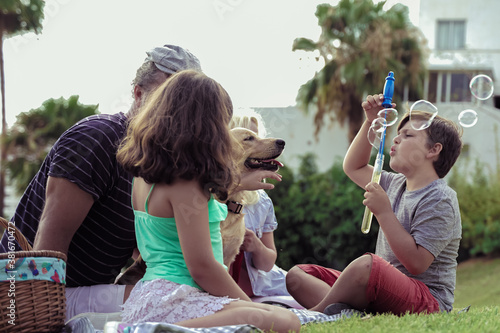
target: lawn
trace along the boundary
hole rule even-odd
[[[340,332],[344,333],[363,332],[377,333],[396,332],[451,332],[455,333],[486,332],[500,332],[500,284],[498,283],[500,274],[500,258],[494,259],[473,259],[460,264],[457,273],[457,286],[455,296],[454,310],[450,313],[445,313],[426,315],[408,315],[400,317],[392,315],[377,315],[364,318],[352,318],[330,323],[305,325],[300,332],[309,333],[331,333]],[[459,313],[458,311],[469,305],[471,305],[469,312]]]
[[[457,287],[455,293],[455,299],[454,308],[460,309],[468,305],[473,307],[492,306],[500,306],[500,257],[493,259],[473,259],[459,264],[457,275]]]

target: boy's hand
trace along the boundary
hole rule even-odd
[[[385,109],[382,105],[384,98],[383,94],[374,95],[368,95],[366,99],[361,105],[370,124],[378,117],[377,115],[379,111]],[[392,108],[393,108],[397,105],[394,103],[392,103]]]
[[[392,213],[392,209],[389,198],[386,193],[383,189],[379,184],[374,182],[369,182],[365,187],[366,191],[364,195],[365,199],[363,200],[363,204],[371,210],[376,217],[381,215],[385,213]]]

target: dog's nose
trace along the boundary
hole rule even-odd
[[[278,147],[282,147],[282,149],[285,145],[285,141],[280,139],[278,139],[277,141],[276,139],[276,144]]]

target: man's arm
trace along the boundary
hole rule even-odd
[[[49,177],[47,182],[45,207],[42,213],[38,230],[35,238],[33,250],[54,250],[68,254],[69,245],[76,231],[83,222],[94,202],[93,197],[88,193],[84,191],[75,184],[64,178]]]

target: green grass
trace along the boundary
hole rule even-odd
[[[317,324],[313,324],[304,326],[301,332],[306,333],[333,333],[340,332],[344,333],[359,332],[381,333],[394,332],[443,332],[464,333],[479,332],[483,333],[488,332],[498,332],[500,327],[500,306],[493,307],[471,307],[470,312],[458,314],[457,312],[423,315],[407,315],[400,317],[392,315],[381,315],[371,316],[365,319],[361,318],[352,318],[331,323]]]
[[[493,259],[475,259],[464,262],[458,266],[457,275],[457,286],[455,292],[455,299],[454,308],[461,309],[468,305],[472,305],[472,307],[489,306],[500,306],[500,257]]]
[[[425,315],[406,315],[401,317],[387,314],[370,316],[363,318],[351,318],[329,323],[305,325],[300,332],[307,333],[341,333],[368,332],[372,333],[401,332],[451,332],[455,333],[486,332],[500,332],[500,326],[500,279],[500,258],[495,259],[474,259],[460,264],[457,273],[457,285],[453,312]],[[472,305],[468,313],[457,313],[468,305]]]

